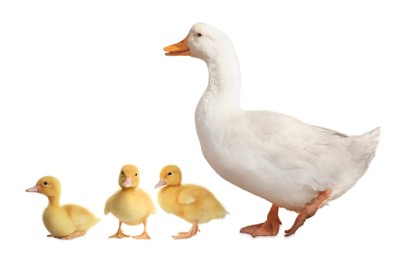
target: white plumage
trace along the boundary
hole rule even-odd
[[[338,132],[304,123],[290,116],[268,111],[243,111],[240,106],[240,74],[238,60],[231,42],[225,34],[210,25],[199,23],[192,27],[186,39],[179,43],[165,48],[168,56],[187,55],[206,61],[209,73],[209,84],[198,105],[195,113],[196,127],[203,154],[214,170],[223,178],[239,187],[271,202],[276,206],[303,213],[306,217],[298,223],[292,232],[287,232],[287,236],[294,233],[311,214],[328,202],[339,197],[352,187],[365,172],[376,151],[380,130],[377,128],[361,136],[348,136]],[[317,197],[326,190],[327,197],[315,203]],[[316,209],[307,209],[315,204]],[[274,219],[267,220],[274,224]]]

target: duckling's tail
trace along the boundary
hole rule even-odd
[[[368,144],[366,148],[366,153],[368,154],[368,158],[366,158],[366,167],[368,168],[369,165],[373,158],[374,158],[379,141],[380,133],[380,127],[378,127],[362,135],[362,138],[363,136],[364,140],[368,140]]]

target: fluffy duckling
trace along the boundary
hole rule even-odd
[[[123,223],[134,226],[143,223],[144,227],[143,233],[137,236],[132,236],[133,238],[140,239],[150,239],[150,238],[147,232],[147,219],[151,213],[155,213],[156,211],[150,196],[144,191],[138,187],[140,179],[139,171],[137,167],[133,165],[124,165],[121,170],[119,176],[118,183],[121,188],[106,201],[104,213],[107,214],[111,212],[119,221],[119,226],[116,233],[109,238],[117,238],[130,237],[123,233],[121,229],[122,222]]]
[[[182,177],[182,173],[179,167],[175,165],[167,165],[161,170],[160,177],[160,181],[156,184],[155,189],[164,186],[158,193],[158,203],[164,211],[171,213],[193,224],[191,228],[188,232],[179,232],[177,236],[173,236],[174,239],[183,239],[192,237],[199,231],[198,226],[200,224],[206,223],[213,219],[217,219],[224,218],[227,212],[221,204],[212,193],[205,188],[200,186],[191,184],[185,185],[181,185]]]
[[[82,236],[93,226],[98,222],[98,219],[88,210],[84,207],[72,204],[60,206],[61,185],[58,179],[52,176],[45,176],[38,180],[36,185],[26,190],[26,192],[37,192],[48,197],[49,202],[48,206],[43,213],[43,222],[46,228],[51,233],[47,236],[66,240],[73,239]]]

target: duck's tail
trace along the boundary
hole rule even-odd
[[[379,141],[380,133],[380,127],[378,127],[362,135],[362,138],[363,136],[364,140],[367,140],[366,153],[368,156],[366,159],[366,167],[368,168],[369,165],[373,158],[374,158]]]

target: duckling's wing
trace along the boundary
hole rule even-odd
[[[192,187],[190,186],[183,186],[182,189],[179,194],[177,199],[180,204],[187,205],[191,204],[197,201],[197,198],[199,191],[198,187],[193,185]]]
[[[104,214],[106,215],[110,213],[115,200],[116,200],[117,195],[119,194],[121,190],[119,190],[115,192],[112,196],[108,198],[105,204],[104,210]]]
[[[62,207],[66,210],[66,211],[71,219],[75,226],[80,227],[84,227],[88,225],[91,226],[95,224],[98,220],[92,212],[91,212],[86,208],[82,206],[74,204],[67,204]]]
[[[110,209],[111,202],[111,198],[110,198],[106,201],[104,209],[104,213],[105,215],[109,214],[111,210]]]

